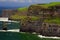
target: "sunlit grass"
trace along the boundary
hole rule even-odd
[[[16,14],[16,15],[11,16],[11,19],[17,19],[24,20],[28,20],[29,18],[27,17],[30,17],[30,20],[34,21],[39,19],[39,17],[35,16],[20,16]]]
[[[44,22],[51,23],[60,24],[60,18],[56,18],[52,19],[45,19]]]
[[[25,7],[21,8],[16,9],[21,12],[23,11],[27,11],[28,9],[28,7]]]
[[[44,8],[48,8],[52,6],[59,6],[60,4],[60,2],[52,2],[50,3],[44,4],[36,5],[33,6],[39,6]]]

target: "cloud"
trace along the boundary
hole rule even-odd
[[[0,0],[0,2],[18,2],[18,0]]]
[[[32,0],[0,0],[0,1],[5,2],[18,2],[23,3],[27,2],[32,3]]]
[[[19,2],[23,3],[27,2],[31,3],[33,1],[31,0],[0,0],[0,2]]]
[[[39,2],[39,0],[34,0],[34,2]]]
[[[5,0],[0,0],[2,2],[7,1]]]
[[[34,0],[33,2],[37,3],[41,3],[47,1],[45,0]]]
[[[18,0],[9,0],[7,1],[14,2],[18,2]]]
[[[32,3],[34,1],[30,0],[19,0],[20,2],[24,2],[25,4],[25,2]]]
[[[32,0],[28,0],[29,3],[32,3]]]
[[[14,2],[21,2],[22,3],[27,1],[24,0],[9,0],[7,1]]]
[[[24,0],[17,0],[22,3],[26,1]]]

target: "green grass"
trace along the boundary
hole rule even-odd
[[[44,22],[51,23],[60,24],[60,18],[56,18],[52,19],[45,19]]]
[[[32,21],[34,21],[39,20],[39,17],[35,16],[30,16]]]
[[[28,16],[20,16],[16,14],[16,15],[11,16],[11,19],[19,19],[24,20],[28,20]],[[38,20],[39,18],[40,17],[34,16],[30,16],[32,21]]]
[[[28,9],[28,7],[24,7],[22,8],[18,8],[17,10],[22,12],[23,11],[27,11]]]
[[[44,8],[48,8],[52,6],[60,5],[60,2],[52,2],[50,3],[44,4],[36,5],[36,4],[33,6],[42,6]]]
[[[47,7],[51,6],[60,5],[60,2],[51,2],[51,3],[43,5],[43,6],[47,6]]]
[[[51,39],[43,38],[39,38],[37,35],[33,34],[23,33],[11,32],[0,32],[0,40],[60,40],[60,39]]]
[[[60,3],[60,2],[53,2],[44,4],[36,5],[38,4],[33,4],[33,6],[39,6],[45,8],[49,8],[49,7],[58,5],[59,7]],[[23,11],[28,11],[28,7],[25,7],[21,8],[16,9],[22,12]]]

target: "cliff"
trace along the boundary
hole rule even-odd
[[[21,16],[27,16],[28,10],[28,8],[26,7],[22,8],[18,8],[17,11],[18,9],[18,14]]]
[[[28,15],[29,15],[42,16],[44,13],[44,16],[48,16],[48,15],[52,16],[56,16],[60,15],[60,11],[59,13],[60,9],[60,2],[50,2],[52,3],[44,4],[39,4],[31,5],[28,9],[28,13],[29,11]]]

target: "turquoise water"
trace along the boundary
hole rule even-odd
[[[18,23],[12,23],[7,25],[8,29],[16,29],[20,28],[20,24]]]
[[[21,38],[20,33],[14,32],[0,32],[0,40],[21,40]]]
[[[11,22],[7,22],[7,26],[6,24],[7,28],[8,29],[19,29],[20,27],[20,23]],[[3,26],[3,22],[0,22],[0,28],[1,30]]]

